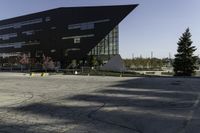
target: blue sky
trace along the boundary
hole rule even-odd
[[[155,57],[168,57],[169,53],[173,56],[176,52],[178,39],[188,26],[189,27],[193,36],[192,35],[193,44],[199,49],[196,51],[196,55],[200,54],[200,0],[0,0],[0,20],[13,17],[45,10],[58,7],[83,6],[119,4],[140,4],[135,11],[132,12],[120,25],[120,53],[123,58],[131,58],[134,53],[135,57],[142,55],[144,57],[150,57],[152,51]]]

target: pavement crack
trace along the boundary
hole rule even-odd
[[[95,110],[91,111],[87,116],[88,118],[94,120],[92,121],[96,121],[107,124],[114,126],[115,126],[126,129],[139,133],[144,133],[142,131],[137,128],[133,128],[120,124],[113,122],[100,119],[93,117],[96,113],[106,106],[106,103],[103,103],[102,105]]]

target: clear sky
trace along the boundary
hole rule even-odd
[[[135,57],[142,55],[144,57],[150,57],[152,51],[155,57],[168,57],[170,52],[172,56],[176,53],[178,39],[188,26],[189,27],[193,36],[192,37],[193,43],[198,49],[196,53],[197,55],[200,54],[200,0],[0,0],[0,20],[4,19],[36,12],[58,7],[83,6],[119,4],[140,4],[120,25],[120,53],[123,58],[131,58],[134,53]]]

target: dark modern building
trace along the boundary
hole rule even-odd
[[[82,65],[87,64],[89,57],[94,56],[98,59],[104,61],[109,60],[113,56],[119,54],[119,34],[118,25],[131,11],[137,7],[137,5],[121,5],[117,6],[105,6],[83,7],[64,7],[27,15],[4,20],[0,21],[0,62],[3,67],[10,64],[14,66],[18,66],[20,64],[24,64],[28,63],[35,67],[39,64],[43,64],[45,61],[48,62],[51,60],[51,62],[58,63],[64,68],[70,66],[71,62],[76,62],[76,64]]]

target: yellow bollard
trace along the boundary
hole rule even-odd
[[[41,77],[44,77],[45,75],[45,73],[41,73]]]
[[[31,71],[30,76],[33,77],[34,75],[33,71],[32,73]]]

